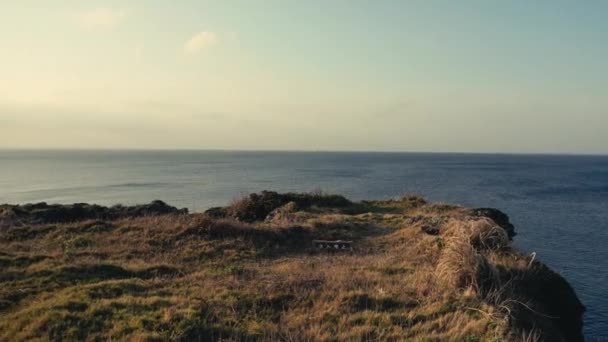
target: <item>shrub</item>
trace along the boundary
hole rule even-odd
[[[218,208],[213,208],[205,212],[210,216],[215,217],[228,216],[246,222],[263,221],[272,211],[289,203],[294,202],[290,206],[297,208],[309,208],[313,206],[329,208],[344,208],[352,205],[352,202],[342,196],[317,193],[291,193],[281,194],[270,191],[264,191],[260,193],[253,193],[236,200],[228,207],[224,209]]]
[[[448,238],[437,265],[437,276],[448,286],[459,289],[471,288],[480,293],[486,293],[490,291],[499,283],[498,270],[481,254],[473,247],[466,236]]]

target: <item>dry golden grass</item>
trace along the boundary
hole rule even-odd
[[[341,198],[331,198],[319,207],[305,197],[291,196],[306,206],[290,201],[280,203],[280,209],[272,208],[273,214],[248,224],[229,219],[214,219],[202,214],[128,218],[111,222],[89,221],[55,226],[45,225],[0,230],[0,283],[0,341],[39,340],[210,340],[359,341],[363,340],[462,341],[539,340],[548,336],[565,336],[549,320],[540,322],[539,327],[528,327],[515,321],[522,303],[534,310],[543,310],[542,306],[522,295],[515,277],[508,277],[513,272],[525,280],[530,266],[528,258],[511,250],[507,234],[490,219],[469,217],[465,208],[443,205],[430,205],[417,197],[407,197],[400,200],[365,202],[344,206]],[[319,252],[311,249],[312,239],[339,239],[356,241],[354,252]],[[233,203],[230,210],[270,211],[246,199]],[[423,230],[428,225],[438,229],[438,234],[430,235]],[[328,203],[341,203],[338,207],[327,207]]]

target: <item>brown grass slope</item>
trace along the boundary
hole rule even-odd
[[[104,220],[85,218],[66,223],[33,222],[10,225],[19,207],[10,207],[12,212],[0,217],[0,341],[61,340],[166,340],[231,341],[282,340],[286,341],[391,340],[432,341],[574,341],[581,340],[583,307],[567,282],[542,264],[511,249],[513,229],[505,215],[493,209],[471,210],[455,206],[428,203],[415,196],[397,200],[354,203],[342,197],[319,194],[281,194],[265,192],[247,196],[225,208],[214,208],[205,214],[146,212]],[[322,252],[311,249],[312,239],[354,240],[353,252]]]

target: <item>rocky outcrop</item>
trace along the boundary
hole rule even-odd
[[[188,209],[181,209],[171,206],[160,200],[155,200],[148,204],[131,206],[116,205],[111,207],[107,207],[93,204],[79,203],[67,205],[40,203],[20,205],[0,205],[0,227],[7,226],[29,224],[64,223],[81,221],[90,219],[111,220],[129,217],[150,216],[170,214],[188,214]]]
[[[583,315],[586,309],[577,296],[570,284],[560,275],[541,263],[535,261],[526,268],[512,269],[501,269],[500,273],[503,283],[510,284],[511,297],[517,299],[517,304],[513,308],[511,325],[525,331],[530,331],[536,329],[542,331],[544,341],[584,341],[583,330]]]
[[[483,217],[487,217],[491,219],[506,231],[511,240],[516,234],[513,224],[510,221],[508,216],[500,210],[492,208],[478,208],[469,210],[472,216]]]
[[[352,205],[353,203],[344,197],[339,195],[333,195],[310,193],[286,193],[282,194],[272,191],[263,191],[260,193],[253,193],[240,199],[227,207],[215,207],[210,209],[205,212],[208,216],[215,218],[229,217],[244,222],[248,222],[263,221],[274,210],[291,202],[299,208],[305,209],[314,206],[321,207],[344,208]]]

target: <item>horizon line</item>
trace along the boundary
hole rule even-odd
[[[333,150],[329,149],[325,150],[293,149],[235,149],[213,148],[66,148],[62,147],[56,148],[8,148],[0,147],[0,152],[99,152],[211,152],[264,153],[366,153],[389,154],[445,154],[494,155],[512,155],[545,156],[599,156],[604,157],[608,156],[608,152],[512,152],[472,151],[434,151],[412,150]]]

